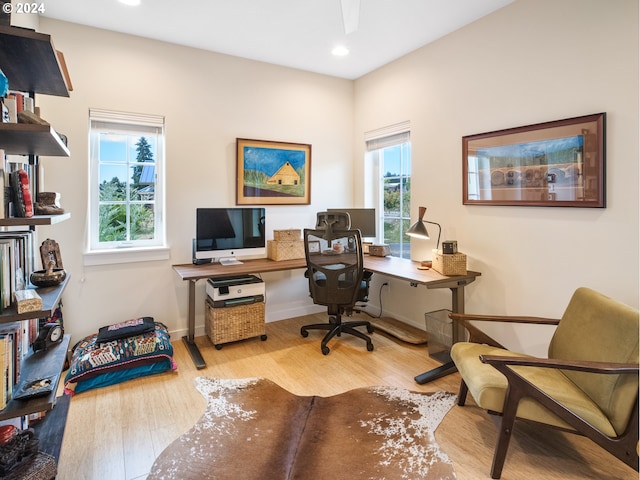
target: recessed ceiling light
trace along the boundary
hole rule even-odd
[[[141,1],[142,0],[119,0],[120,3],[131,6],[136,6],[140,5]]]
[[[332,54],[338,56],[343,56],[348,55],[349,51],[345,46],[337,46],[332,50]]]

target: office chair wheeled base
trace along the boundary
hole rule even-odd
[[[308,337],[308,330],[329,330],[321,342],[321,352],[326,356],[330,351],[327,343],[335,336],[341,336],[342,333],[347,333],[362,339],[366,341],[367,350],[371,351],[375,350],[373,344],[369,336],[360,331],[356,330],[356,327],[365,326],[368,333],[374,333],[374,327],[367,321],[356,321],[342,322],[340,316],[331,316],[328,323],[315,324],[303,326],[300,331],[303,337]]]

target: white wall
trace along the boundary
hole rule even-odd
[[[52,34],[57,48],[64,51],[75,88],[70,99],[40,96],[43,116],[70,138],[71,159],[45,159],[47,189],[62,192],[62,203],[73,215],[70,221],[40,230],[42,238],[51,237],[60,243],[65,266],[73,276],[64,297],[65,324],[76,340],[105,324],[139,315],[152,315],[180,335],[186,328],[187,285],[170,269],[172,264],[189,262],[195,207],[235,204],[234,139],[240,137],[312,143],[312,206],[268,207],[268,230],[312,224],[317,209],[363,204],[363,161],[363,132],[410,119],[412,128],[414,218],[419,205],[428,206],[428,219],[443,224],[443,238],[456,239],[469,258],[469,267],[483,275],[466,289],[467,311],[559,316],[576,286],[586,285],[638,307],[638,281],[638,6],[635,0],[520,0],[355,82],[327,77],[46,19],[40,21],[40,30]],[[94,107],[163,114],[167,117],[168,231],[171,260],[86,268],[81,264],[86,230],[88,108]],[[607,111],[607,209],[462,206],[461,136],[470,134],[593,113]],[[449,291],[417,289],[396,280],[381,293],[385,312],[417,325],[424,325],[424,312],[450,306]],[[265,275],[268,287],[268,320],[297,315],[311,308],[301,271]],[[537,354],[547,335],[506,329],[506,340]],[[197,333],[202,334],[204,286],[198,283]],[[431,242],[414,243],[413,258],[430,258]],[[376,275],[371,296],[375,305],[377,288],[384,279]]]
[[[521,314],[559,317],[576,287],[589,286],[637,308],[639,291],[638,132],[638,2],[634,0],[521,0],[355,81],[356,110],[355,158],[363,158],[363,132],[410,119],[412,128],[412,206],[414,219],[419,205],[428,207],[427,218],[443,225],[443,239],[456,239],[460,250],[468,255],[468,267],[483,273],[467,290],[466,307],[467,312]],[[536,207],[462,206],[461,136],[607,111],[606,189],[607,209]],[[385,308],[407,319],[422,323],[422,312],[445,301],[433,292],[423,292],[419,305],[413,303],[417,291],[398,283]],[[505,342],[536,352],[549,335],[506,329]],[[417,241],[412,244],[412,256],[419,260],[431,257],[432,242]],[[356,179],[362,178],[363,164],[356,167]]]
[[[235,205],[235,138],[240,137],[312,144],[312,204],[308,206],[267,206],[267,238],[272,238],[272,229],[299,228],[315,224],[315,212],[329,206],[349,205],[352,201],[352,182],[353,82],[140,38],[43,18],[39,30],[51,34],[56,48],[64,52],[74,89],[69,98],[39,96],[43,117],[69,138],[71,158],[44,158],[46,189],[61,192],[61,205],[73,214],[70,221],[38,230],[41,238],[54,238],[59,242],[65,267],[71,274],[71,281],[63,297],[66,330],[78,339],[104,325],[142,315],[152,316],[178,335],[185,333],[187,322],[187,283],[180,280],[170,265],[191,262],[191,240],[195,234],[195,209],[199,207]],[[171,260],[85,267],[81,258],[85,247],[88,164],[88,112],[91,107],[166,116],[167,192],[167,229]],[[267,320],[286,318],[314,310],[301,270],[264,275],[268,286]],[[198,282],[196,332],[203,335],[204,309],[204,282]]]

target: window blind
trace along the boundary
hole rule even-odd
[[[410,142],[410,122],[408,121],[399,123],[364,133],[365,138],[366,150],[368,152],[401,144]]]
[[[98,122],[131,124],[147,126],[164,127],[164,117],[157,115],[110,111],[111,110],[93,109],[93,108],[89,110],[89,116],[92,121]]]

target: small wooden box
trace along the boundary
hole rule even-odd
[[[299,239],[292,241],[285,241],[267,240],[267,255],[269,259],[277,261],[299,259],[305,258],[304,241]]]
[[[274,230],[274,241],[297,241],[301,240],[302,235],[300,229],[288,229],[284,230]]]
[[[466,265],[467,261],[466,255],[460,252],[452,254],[443,254],[437,250],[433,250],[432,263],[432,269],[444,275],[450,276],[461,275],[466,275],[467,271]]]
[[[369,255],[373,256],[384,257],[389,255],[390,253],[390,246],[385,244],[380,244],[382,245],[371,245],[368,247],[368,251]]]
[[[17,290],[15,293],[16,309],[18,314],[29,312],[37,311],[41,311],[43,306],[41,297],[37,293],[34,289],[28,289],[26,290]]]
[[[208,300],[205,304],[206,315],[205,322],[205,332],[213,344],[217,346],[226,343],[265,335],[265,302],[257,302],[252,304],[229,307],[215,308]]]

